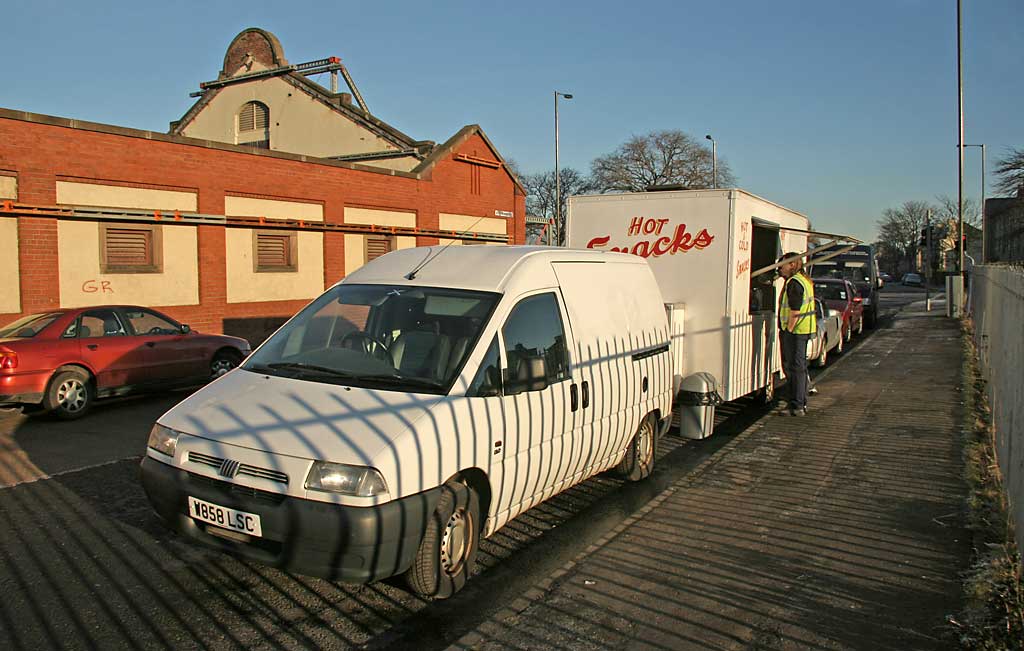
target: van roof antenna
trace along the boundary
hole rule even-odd
[[[454,239],[452,239],[443,247],[435,253],[428,256],[408,273],[404,276],[406,280],[414,280],[417,274],[428,264],[438,257],[460,237],[465,235],[471,231],[484,217],[480,217],[463,231]]]

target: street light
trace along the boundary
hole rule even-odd
[[[713,155],[713,188],[717,189],[717,163],[716,140],[709,134],[704,137],[708,140],[711,141],[712,145]]]
[[[988,232],[986,228],[985,208],[986,188],[985,178],[986,158],[986,144],[964,144],[963,147],[980,147],[981,151],[981,205],[982,227],[982,263],[987,262],[987,246]]]
[[[560,175],[559,172],[559,125],[558,102],[559,96],[569,101],[573,98],[572,94],[558,92],[554,90],[554,109],[555,131],[555,170],[556,186],[555,227],[555,246],[559,244],[562,232],[561,221]]]

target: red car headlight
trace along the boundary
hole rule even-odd
[[[18,353],[11,351],[0,351],[0,369],[5,370],[12,370],[18,368]]]

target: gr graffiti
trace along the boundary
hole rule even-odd
[[[90,294],[94,293],[111,294],[115,293],[110,281],[90,279],[82,283],[81,290],[84,293]]]

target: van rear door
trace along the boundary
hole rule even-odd
[[[660,392],[668,396],[671,390],[671,362],[668,352],[667,320],[661,295],[647,265],[624,261],[612,263],[552,263],[567,310],[574,341],[574,380],[579,384],[582,424],[573,433],[582,439],[578,449],[584,456],[579,459],[580,471],[585,475],[602,470],[614,464],[637,428],[642,417],[654,409]],[[660,354],[649,354],[662,347]],[[648,388],[644,392],[644,378]]]

